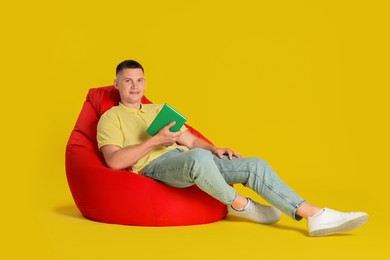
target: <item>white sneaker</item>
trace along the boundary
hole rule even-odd
[[[326,208],[324,208],[314,215],[308,218],[308,228],[310,236],[324,236],[344,232],[352,230],[357,228],[361,226],[367,222],[368,218],[368,214],[363,212],[357,212],[345,213]]]
[[[279,221],[281,217],[281,212],[277,209],[273,207],[264,205],[261,204],[251,200],[252,199],[248,198],[248,202],[244,209],[240,210],[237,210],[233,209],[229,204],[228,209],[229,213],[235,216],[247,219],[258,223],[265,224],[271,224],[275,223]]]

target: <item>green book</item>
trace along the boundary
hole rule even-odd
[[[153,136],[157,134],[162,128],[166,126],[170,123],[176,120],[176,124],[170,128],[170,132],[175,132],[179,131],[187,120],[187,118],[185,117],[169,105],[168,104],[164,104],[162,108],[154,120],[150,125],[146,131],[149,135]]]

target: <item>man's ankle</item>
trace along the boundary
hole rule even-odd
[[[318,207],[310,204],[306,202],[303,202],[298,208],[296,212],[296,216],[297,215],[306,219],[314,215],[320,211],[321,211],[321,208]]]
[[[241,211],[244,210],[246,206],[247,206],[249,201],[248,198],[244,197],[245,196],[238,195],[237,197],[230,206],[233,207],[231,208],[237,211]]]

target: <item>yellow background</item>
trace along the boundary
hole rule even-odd
[[[1,126],[1,228],[2,240],[0,254],[2,259],[297,259],[384,259],[389,253],[389,129],[389,7],[386,1],[204,1],[74,1],[38,1],[3,2],[1,9]],[[246,156],[255,156],[265,158],[286,182],[308,200],[316,204],[346,211],[357,210],[367,211],[371,216],[367,225],[351,233],[325,238],[309,238],[306,233],[306,221],[295,222],[284,216],[278,225],[264,226],[228,218],[219,222],[201,226],[152,228],[102,224],[83,219],[74,204],[66,182],[64,164],[65,146],[89,88],[113,84],[115,65],[128,58],[139,60],[146,68],[147,96],[156,103],[167,102],[189,117],[189,123],[220,146],[227,146]],[[262,202],[260,197],[237,185],[238,190]]]

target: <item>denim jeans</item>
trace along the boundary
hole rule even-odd
[[[171,186],[182,188],[191,186],[195,184],[201,189],[224,204],[229,205],[236,199],[237,193],[233,187],[228,184],[235,184],[240,183],[252,189],[272,205],[297,221],[302,218],[295,214],[297,207],[305,201],[284,183],[264,160],[257,158],[234,158],[230,160],[225,156],[221,159],[207,150],[198,148],[187,151],[176,149],[171,151],[161,156],[153,161],[143,169],[143,174]]]

